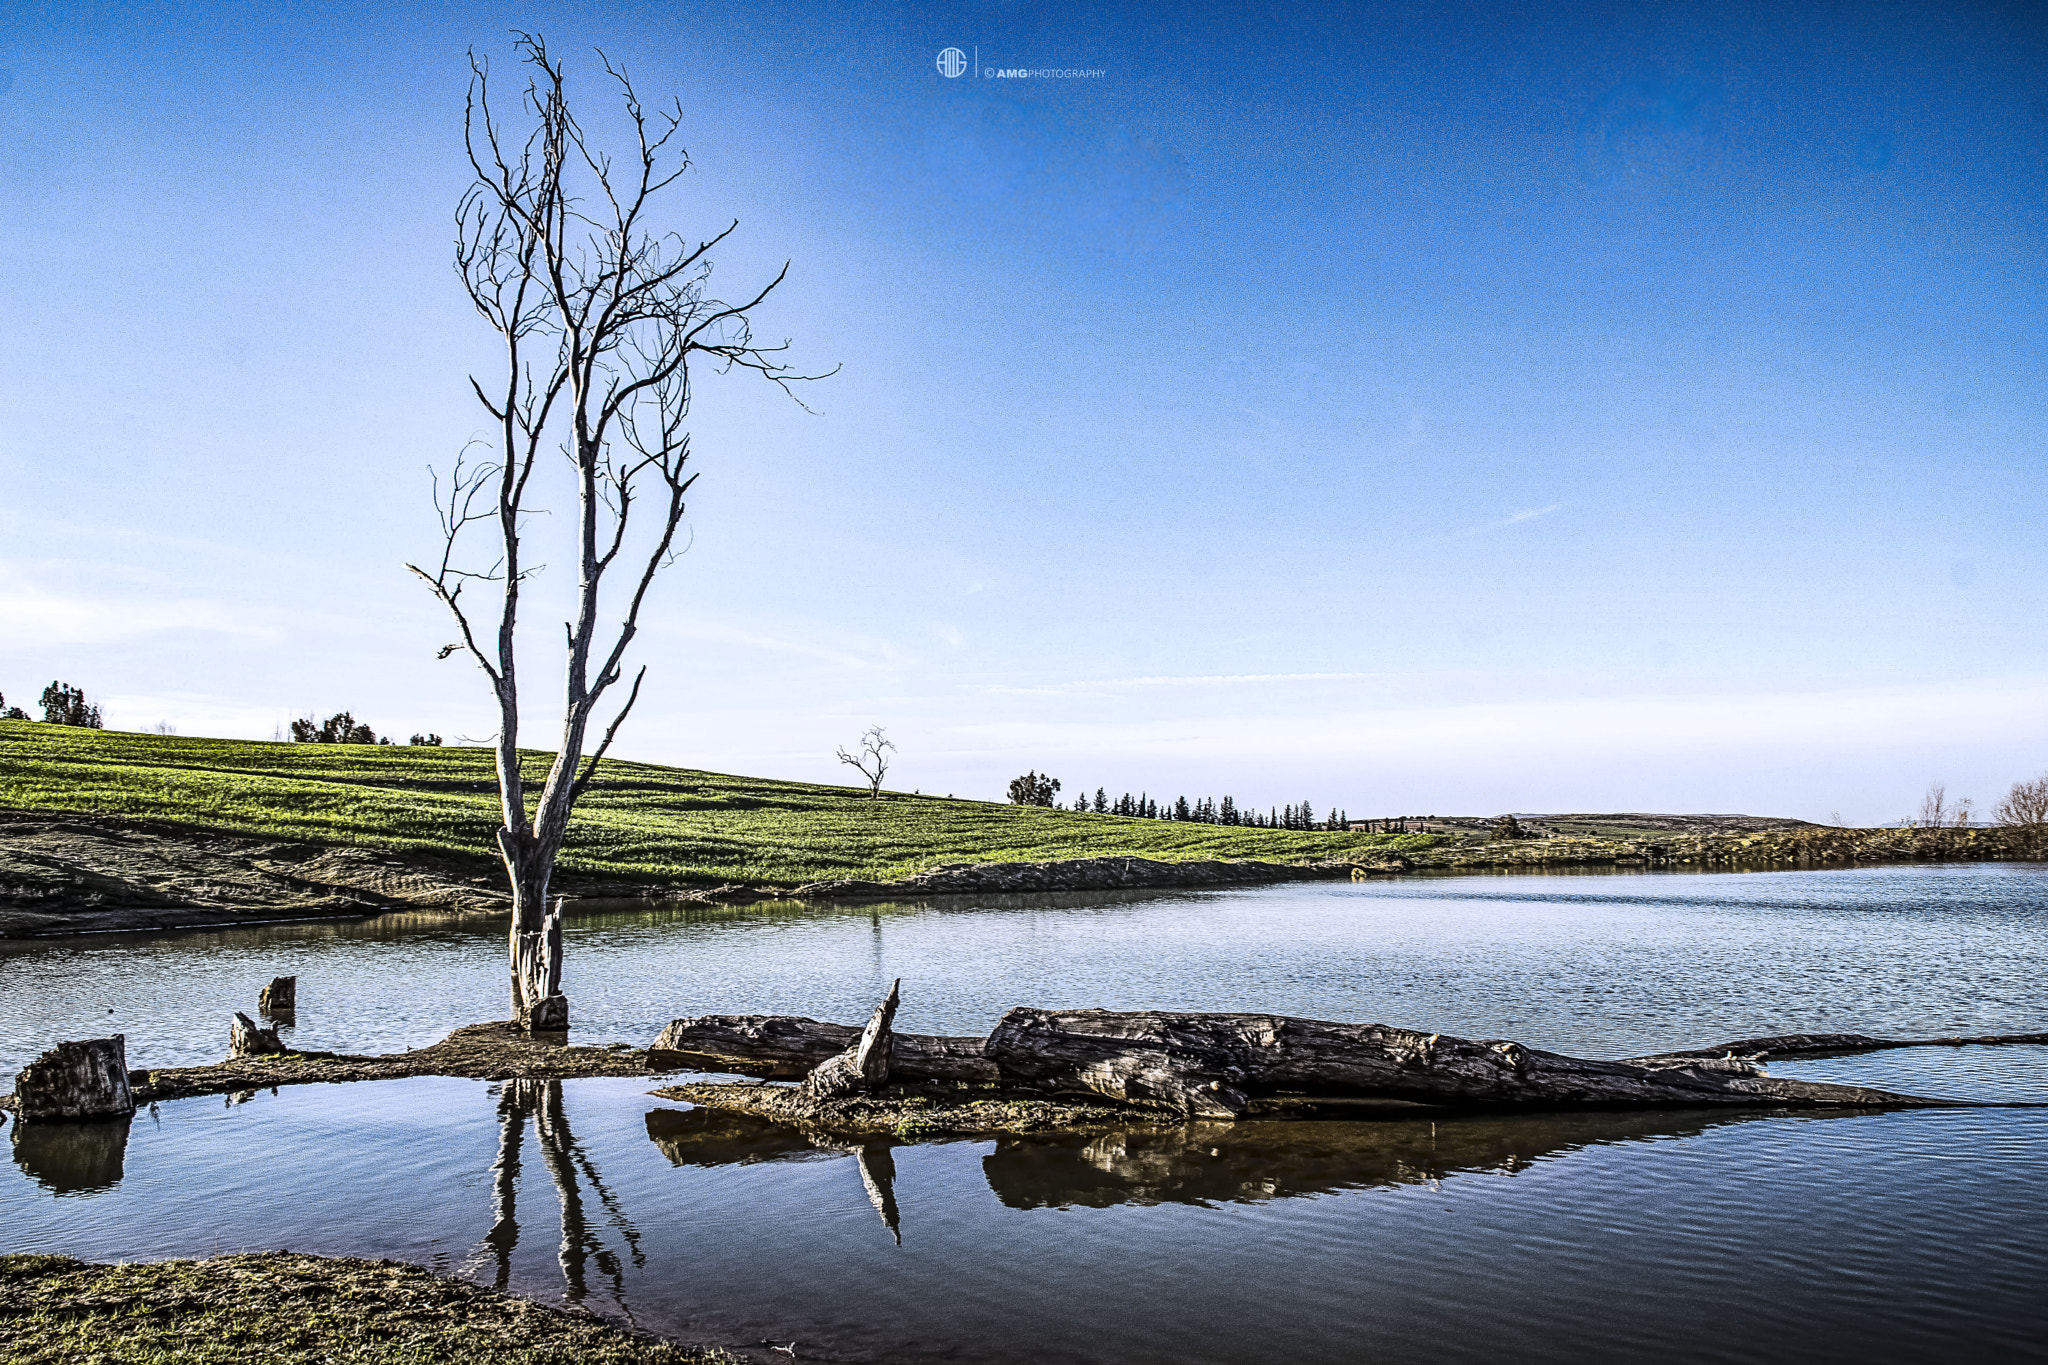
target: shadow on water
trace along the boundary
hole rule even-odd
[[[58,1195],[89,1193],[112,1188],[122,1180],[126,1149],[132,1118],[84,1122],[15,1122],[12,1126],[14,1160],[30,1178]]]
[[[1374,1120],[1261,1120],[1000,1137],[983,1161],[984,1177],[998,1201],[1011,1208],[1111,1207],[1118,1205],[1253,1203],[1361,1189],[1426,1184],[1469,1172],[1514,1175],[1542,1160],[1590,1147],[1696,1136],[1711,1129],[1775,1118],[1815,1121],[1866,1113],[1849,1109],[1823,1114],[1800,1111],[1647,1111]],[[706,1109],[648,1112],[648,1136],[676,1167],[703,1167],[855,1157],[871,1203],[892,1235],[901,1243],[892,1148],[909,1144],[887,1136],[844,1142],[757,1117]]]
[[[495,1262],[494,1287],[508,1289],[513,1279],[513,1256],[520,1239],[516,1200],[528,1127],[533,1129],[538,1156],[555,1189],[559,1208],[558,1258],[568,1302],[580,1303],[589,1296],[591,1267],[609,1283],[611,1301],[631,1320],[626,1293],[626,1269],[619,1252],[607,1245],[601,1228],[593,1225],[584,1194],[586,1185],[603,1210],[602,1221],[617,1233],[635,1270],[647,1264],[639,1232],[572,1132],[564,1106],[561,1081],[506,1080],[498,1092],[499,1144],[492,1170],[492,1225],[472,1255],[468,1273],[480,1271],[485,1263]]]

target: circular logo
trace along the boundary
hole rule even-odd
[[[963,74],[967,64],[966,55],[957,48],[949,47],[938,54],[936,61],[938,72],[948,79],[956,78]]]

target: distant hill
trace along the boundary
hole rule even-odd
[[[1735,814],[1658,814],[1654,813],[1560,814],[1513,812],[1514,818],[1528,837],[1622,838],[1656,834],[1742,834],[1825,828],[1799,819]],[[1408,831],[1458,836],[1491,835],[1501,816],[1433,816],[1396,818],[1391,823]],[[1388,822],[1353,822],[1355,826]]]

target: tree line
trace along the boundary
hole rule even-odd
[[[1307,831],[1318,830],[1343,830],[1349,828],[1348,814],[1332,806],[1326,817],[1319,819],[1313,801],[1269,808],[1265,814],[1239,805],[1233,796],[1190,798],[1179,796],[1170,801],[1151,798],[1147,792],[1110,799],[1106,788],[1098,787],[1091,798],[1085,791],[1077,794],[1070,806],[1062,806],[1057,799],[1061,781],[1033,770],[1009,783],[1008,798],[1012,804],[1037,806],[1050,809],[1177,822]]]

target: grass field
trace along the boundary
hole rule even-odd
[[[1165,822],[893,793],[876,803],[863,790],[741,777],[608,759],[600,783],[580,802],[561,864],[565,871],[597,877],[672,883],[754,882],[785,885],[837,877],[893,880],[941,863],[1040,860],[1127,854],[1169,860],[1235,858],[1295,861],[1379,854],[1440,842],[1428,836],[1283,831]],[[0,809],[116,814],[209,829],[325,843],[486,858],[499,820],[491,753],[485,749],[273,743],[156,736],[0,720]],[[537,788],[550,756],[529,751],[526,767]]]

